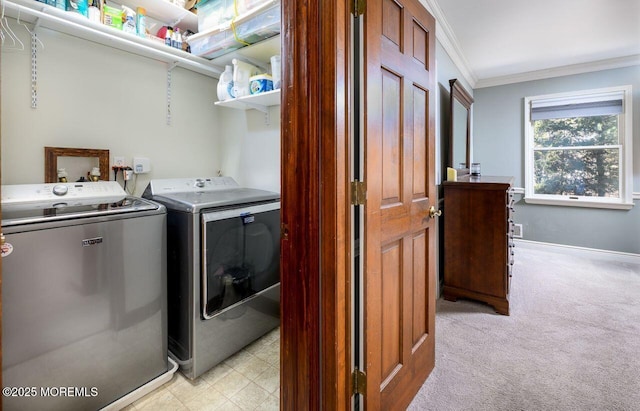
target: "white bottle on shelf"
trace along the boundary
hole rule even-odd
[[[275,90],[281,88],[281,55],[275,55],[270,58],[271,67],[273,82],[273,89]]]
[[[176,27],[174,35],[175,33],[176,42],[174,47],[178,49],[182,50],[182,35],[179,28],[177,28]]]
[[[171,47],[176,48],[177,48],[177,32],[179,29],[175,27],[171,35]]]
[[[217,87],[217,95],[219,101],[223,101],[228,100],[234,98],[233,89],[233,67],[230,65],[226,65],[225,70],[221,75]]]
[[[233,94],[235,98],[250,95],[250,77],[255,75],[260,74],[260,70],[253,65],[237,59],[232,60],[234,66],[233,77]]]
[[[167,26],[167,28],[165,34],[165,45],[169,46],[170,48],[172,45],[172,39],[173,29],[171,26]]]
[[[122,30],[127,33],[136,34],[135,12],[130,8],[126,6],[122,6],[125,16],[125,20],[123,23]]]
[[[88,14],[89,20],[90,20],[96,23],[101,23],[101,12],[99,7],[98,6],[99,4],[97,0],[92,0],[88,9]]]

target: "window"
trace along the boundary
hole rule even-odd
[[[525,97],[525,201],[529,203],[591,207],[629,209],[633,206],[632,197],[632,136],[631,85],[611,88],[531,97]]]

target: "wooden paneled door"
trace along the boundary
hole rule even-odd
[[[364,179],[367,189],[360,254],[364,259],[362,333],[364,344],[363,367],[368,376],[364,400],[365,410],[397,410],[407,406],[434,366],[435,255],[435,225],[427,210],[436,203],[434,151],[435,51],[435,22],[417,0],[366,0],[366,10],[359,20],[364,22],[362,48],[352,47],[352,0],[283,0],[282,69],[282,157],[281,358],[281,410],[349,410],[352,404],[352,310],[360,304],[351,301],[352,277],[352,227],[349,189],[351,156],[360,151],[351,146],[352,120],[364,117],[364,124],[359,124],[364,146]],[[361,88],[354,87],[352,56],[363,53]],[[364,97],[357,108],[352,105],[360,90]]]
[[[365,208],[364,317],[364,357],[367,385],[364,401],[366,410],[405,409],[434,367],[434,352],[436,225],[429,212],[430,206],[437,206],[435,180],[435,20],[417,0],[368,0],[364,20],[364,43],[365,177],[367,196]]]

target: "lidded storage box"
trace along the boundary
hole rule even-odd
[[[236,20],[243,17],[263,5],[272,2],[271,0],[202,0],[197,4],[198,16],[198,31],[201,32],[217,28],[222,25],[229,24],[235,18]]]
[[[230,3],[233,12],[233,0],[209,0],[205,5],[211,3],[218,5],[222,8],[211,9],[210,13],[218,15],[209,19],[200,15],[201,11],[198,12],[199,20],[199,33],[190,37],[188,41],[191,48],[191,54],[211,59],[243,47],[260,41],[276,35],[280,33],[281,17],[281,11],[280,0],[237,0],[238,5],[243,4],[242,9],[239,5],[239,10],[244,10],[244,14],[239,13],[227,20],[229,12],[226,3]],[[204,20],[223,22],[212,28],[206,29],[200,27],[200,18]]]

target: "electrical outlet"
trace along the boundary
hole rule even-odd
[[[521,224],[513,224],[513,237],[516,238],[523,238],[523,225]]]
[[[113,165],[117,167],[124,167],[125,165],[125,157],[121,156],[114,156],[113,159]]]

